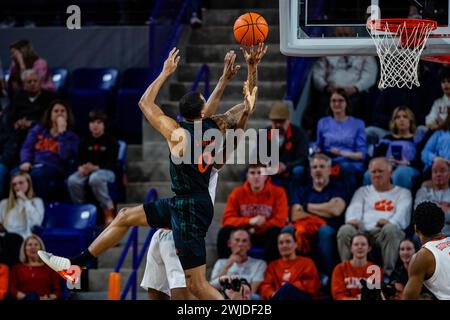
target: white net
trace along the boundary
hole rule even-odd
[[[381,72],[378,87],[382,89],[389,87],[406,87],[410,89],[415,85],[420,86],[418,78],[418,64],[427,40],[432,31],[436,28],[436,23],[425,20],[418,21],[412,25],[406,21],[395,22],[380,20],[373,20],[367,22],[367,28],[375,43],[378,56],[380,60]]]

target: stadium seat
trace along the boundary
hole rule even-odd
[[[150,83],[152,79],[151,78],[152,73],[150,69],[146,68],[129,68],[123,72],[121,79],[120,88],[145,89]]]
[[[127,182],[126,169],[127,162],[126,158],[127,152],[127,143],[122,140],[118,140],[119,146],[118,156],[119,166],[118,170],[116,173],[116,180],[112,183],[108,183],[108,188],[109,194],[112,200],[116,203],[124,202],[125,198],[126,190],[125,190]]]
[[[113,68],[80,68],[75,70],[72,74],[70,87],[72,88],[85,89],[114,90],[117,84],[118,78],[118,70]]]
[[[55,85],[57,91],[61,93],[65,92],[67,84],[68,72],[68,70],[64,68],[53,68],[52,71],[52,79]]]
[[[7,67],[3,68],[3,77],[6,83],[8,81],[10,73],[9,70],[9,68],[5,68]]]
[[[116,104],[116,118],[115,125],[119,138],[125,140],[129,144],[142,144],[142,113],[138,105],[138,103],[143,93],[143,89],[127,89],[119,89]]]
[[[46,246],[46,250],[55,254],[65,256],[73,256],[80,253],[82,250],[86,249],[93,240],[95,236],[97,210],[95,206],[91,204],[86,204],[78,205],[53,203],[45,207],[45,216],[42,229],[38,231]]]
[[[254,246],[252,246],[248,253],[248,256],[250,256],[256,259],[260,259],[264,260],[266,255],[264,247]]]

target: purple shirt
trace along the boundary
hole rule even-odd
[[[320,148],[321,151],[329,155],[332,148],[336,148],[340,150],[352,152],[361,152],[364,159],[367,149],[365,127],[364,123],[362,120],[349,116],[343,121],[338,121],[331,117],[330,115],[319,120],[317,128],[317,138],[316,147]],[[363,161],[357,161],[342,157],[331,156],[336,163],[345,162],[351,162],[362,169]]]

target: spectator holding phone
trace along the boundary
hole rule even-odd
[[[415,135],[416,129],[416,123],[414,114],[407,106],[398,106],[393,112],[389,125],[391,133],[385,136],[374,149],[374,157],[387,157],[393,168],[392,178],[393,184],[411,190],[416,180],[420,174],[419,170],[421,165],[418,153],[416,148],[419,138]],[[366,171],[364,178],[364,184],[369,186],[370,182],[369,171]]]

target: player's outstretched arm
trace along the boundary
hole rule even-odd
[[[172,141],[173,132],[181,126],[173,119],[164,114],[160,107],[156,104],[155,100],[160,89],[170,75],[175,72],[180,58],[178,48],[173,48],[170,52],[168,57],[164,63],[163,69],[157,78],[149,86],[139,101],[139,106],[147,120],[156,130],[162,134],[168,143],[171,150],[179,141]]]
[[[205,112],[205,117],[209,117],[215,114],[221,98],[226,87],[231,80],[236,74],[240,68],[240,65],[235,65],[236,53],[232,50],[228,51],[224,59],[224,64],[223,73],[218,82],[214,90],[206,103]]]
[[[250,93],[257,84],[257,67],[266,53],[268,48],[264,43],[259,43],[256,47],[252,46],[248,52],[245,48],[241,47],[241,51],[248,67],[247,72],[247,79]]]
[[[434,267],[435,263],[434,259],[433,254],[426,249],[421,249],[417,254],[413,256],[408,269],[408,281],[403,292],[403,299],[408,300],[416,300],[420,298],[421,293],[424,280],[427,278],[427,275],[431,275],[434,271]]]

